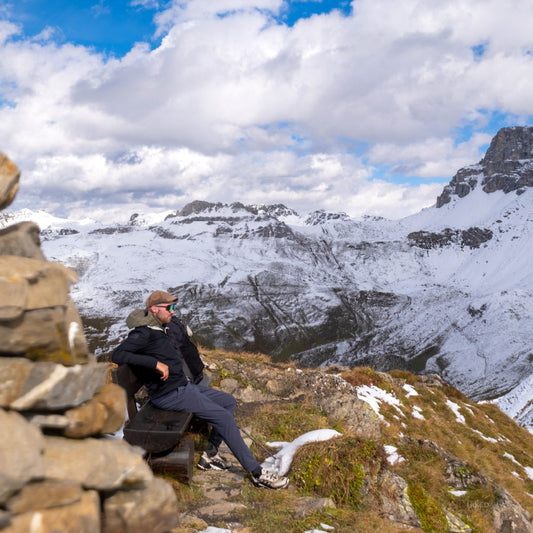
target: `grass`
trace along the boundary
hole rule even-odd
[[[246,510],[238,520],[252,532],[279,531],[294,533],[317,528],[323,523],[333,526],[336,532],[400,532],[408,528],[380,516],[380,495],[377,480],[382,469],[387,468],[403,478],[407,484],[409,498],[425,531],[447,531],[446,510],[462,520],[477,533],[493,533],[492,510],[497,499],[497,485],[504,488],[533,516],[533,484],[523,467],[533,467],[533,437],[492,404],[476,404],[449,384],[426,386],[422,377],[398,369],[386,374],[364,367],[344,371],[341,376],[353,386],[377,386],[399,399],[399,409],[384,402],[378,406],[385,422],[381,425],[381,439],[370,440],[350,434],[343,426],[343,421],[332,421],[327,413],[312,403],[313,392],[307,389],[309,381],[302,381],[302,377],[322,370],[304,370],[298,375],[290,364],[276,364],[257,354],[231,354],[211,349],[206,355],[219,377],[230,376],[239,382],[263,391],[268,380],[285,381],[292,394],[274,401],[239,404],[237,422],[261,442],[290,441],[309,431],[325,428],[335,428],[344,435],[326,442],[309,444],[301,448],[295,456],[290,472],[291,491],[259,491],[244,481],[240,501],[246,505]],[[457,478],[478,480],[466,487],[464,496],[452,495],[449,483],[449,465],[439,448],[456,458],[455,473]],[[297,512],[302,498],[330,498],[337,507],[315,511],[301,517]],[[174,481],[183,508],[202,506],[201,496],[197,488],[181,486]],[[395,445],[404,461],[392,466],[387,464],[384,445]],[[457,405],[466,422],[458,422],[456,415],[447,403],[449,399]],[[194,437],[197,453],[205,447],[205,434]],[[261,461],[266,455],[264,450],[253,445],[252,450]],[[414,406],[420,407],[424,420],[412,416]],[[413,387],[417,395],[409,394]],[[503,455],[511,454],[515,461]],[[427,445],[427,440],[438,446]]]
[[[384,452],[376,442],[363,440],[352,436],[343,436],[325,442],[309,444],[299,450],[294,460],[291,477],[299,488],[299,492],[306,495],[310,494],[332,499],[337,505],[346,506],[355,510],[359,509],[372,484],[366,482],[368,478],[373,478],[382,466],[384,459]]]

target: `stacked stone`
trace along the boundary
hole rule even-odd
[[[39,227],[28,221],[0,230],[0,533],[18,533],[22,531],[89,533],[106,532],[168,531],[176,525],[178,516],[176,496],[170,485],[154,476],[143,459],[142,450],[130,446],[122,440],[108,437],[122,427],[125,414],[125,394],[121,388],[109,382],[109,364],[97,362],[89,352],[78,312],[69,296],[70,286],[77,279],[74,272],[60,264],[46,261],[40,247]],[[0,153],[0,209],[4,209],[13,201],[18,188],[20,172],[6,156]]]

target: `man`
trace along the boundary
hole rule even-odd
[[[208,441],[208,447],[202,455],[198,467],[206,470],[211,469],[221,470],[230,468],[232,464],[219,455],[218,450],[221,441],[225,442],[246,471],[252,474],[252,481],[255,486],[277,489],[285,488],[289,482],[288,478],[279,476],[261,467],[243,440],[233,415],[237,403],[233,396],[221,391],[189,382],[184,372],[181,354],[176,349],[168,333],[168,325],[171,321],[177,298],[164,291],[157,290],[151,294],[146,301],[146,308],[150,320],[146,324],[135,327],[113,353],[112,360],[119,365],[125,363],[136,366],[136,374],[140,376],[147,388],[150,400],[157,408],[190,412],[210,423],[212,428]]]

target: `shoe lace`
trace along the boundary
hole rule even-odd
[[[278,480],[279,478],[279,476],[273,472],[268,470],[263,469],[261,477],[266,480],[269,481],[273,482]]]

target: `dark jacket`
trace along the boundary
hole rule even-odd
[[[191,340],[186,328],[177,316],[174,315],[168,325],[168,334],[174,346],[182,356],[184,363],[183,368],[185,373],[192,383],[198,383],[202,382],[204,365],[200,357],[197,347]]]
[[[179,387],[187,384],[188,380],[183,370],[182,359],[166,332],[167,328],[163,328],[157,321],[157,325],[141,325],[134,328],[125,340],[117,347],[112,356],[112,361],[117,364],[129,364],[136,375],[146,385],[150,399],[158,398]],[[155,370],[158,360],[169,367],[169,377],[165,382],[161,378],[161,373]]]

